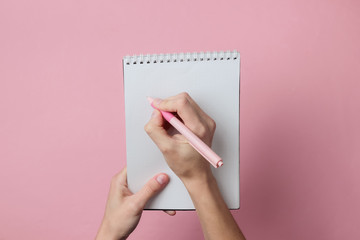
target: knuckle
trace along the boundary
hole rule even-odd
[[[203,125],[199,125],[197,128],[197,133],[200,138],[202,138],[206,136],[207,134],[207,128]]]
[[[189,102],[187,98],[183,97],[181,97],[178,101],[178,106],[179,108],[183,108],[187,106]]]
[[[170,144],[162,144],[158,146],[161,152],[165,155],[169,155],[173,153],[173,146]]]
[[[183,98],[187,98],[191,96],[186,92],[183,92],[178,95]]]
[[[147,123],[144,127],[144,129],[147,133],[149,136],[153,131],[153,126],[149,123]]]
[[[142,210],[142,207],[140,203],[140,202],[135,199],[132,199],[134,200],[128,202],[128,208],[130,211],[131,212],[138,212],[141,208]]]
[[[209,123],[209,127],[212,133],[213,132],[214,132],[216,128],[216,122],[212,119],[210,119]]]

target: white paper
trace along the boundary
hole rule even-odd
[[[144,126],[150,118],[153,109],[149,104],[146,97],[166,98],[186,91],[209,116],[215,120],[217,126],[213,140],[212,149],[223,159],[224,165],[217,169],[212,168],[225,201],[230,209],[236,209],[240,207],[239,185],[239,117],[240,55],[235,58],[197,61],[186,61],[147,63],[142,64],[137,60],[136,64],[124,62],[124,81],[126,128],[126,148],[128,180],[129,189],[133,192],[137,192],[151,178],[158,173],[163,172],[170,176],[170,181],[164,190],[147,204],[146,209],[195,209],[186,189],[182,183],[167,165],[160,151],[144,131]]]

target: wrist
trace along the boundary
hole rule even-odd
[[[212,173],[210,169],[208,170],[210,171],[201,172],[197,174],[197,175],[190,178],[181,178],[182,181],[189,193],[196,191],[199,189],[203,189],[205,187],[210,186],[216,184],[216,180]]]
[[[104,218],[101,224],[100,228],[96,237],[96,240],[124,240],[128,237],[117,236],[119,235],[117,234],[113,231],[111,226],[109,222],[105,219]]]

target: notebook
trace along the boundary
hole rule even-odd
[[[225,201],[230,209],[238,209],[240,205],[239,182],[239,105],[240,83],[240,54],[236,51],[209,52],[127,56],[123,58],[125,109],[126,139],[127,175],[129,189],[133,192],[139,191],[148,180],[158,173],[163,172],[170,176],[170,182],[163,191],[148,202],[145,209],[159,209],[192,210],[194,206],[186,189],[180,180],[167,165],[161,152],[144,131],[144,126],[150,118],[153,109],[149,104],[146,97],[166,98],[186,91],[198,104],[216,123],[216,129],[211,148],[223,159],[224,166],[216,169],[211,167]]]

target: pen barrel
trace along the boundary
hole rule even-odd
[[[222,166],[223,164],[222,159],[206,144],[197,136],[189,129],[178,119],[176,117],[172,117],[169,122],[172,126],[180,132],[189,142],[192,147],[196,150],[208,161],[216,168]]]

